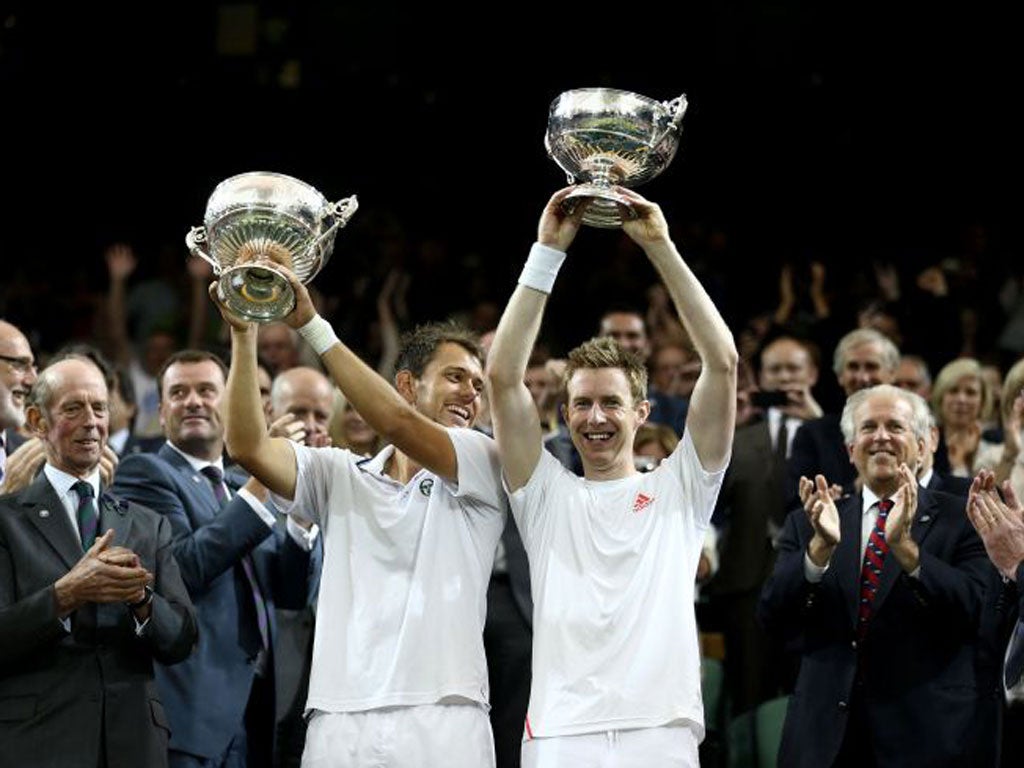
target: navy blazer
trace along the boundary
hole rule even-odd
[[[269,617],[271,648],[275,634],[274,606],[300,609],[307,601],[309,554],[296,545],[279,526],[273,530],[237,495],[221,510],[208,479],[194,470],[183,456],[166,444],[155,454],[140,453],[124,457],[116,471],[114,488],[124,496],[144,504],[169,519],[174,537],[174,553],[199,617],[199,643],[195,654],[185,664],[157,669],[157,682],[171,722],[171,748],[210,759],[224,752],[233,736],[241,729],[255,672],[254,660],[261,643],[252,592],[241,565],[243,556],[250,553]],[[273,729],[274,703],[272,695],[264,712],[258,713],[264,728]],[[230,487],[237,487],[241,478],[229,473],[225,476]],[[273,663],[267,664],[267,675],[273,675]]]
[[[811,585],[804,576],[804,556],[813,533],[803,509],[789,514],[782,534],[774,572],[763,589],[758,616],[770,632],[786,638],[801,654],[800,673],[788,708],[779,755],[780,767],[820,768],[832,765],[842,744],[858,664],[863,676],[867,718],[878,767],[973,766],[974,727],[982,695],[975,665],[983,595],[993,569],[965,513],[963,499],[921,488],[911,535],[920,547],[920,578],[905,575],[894,556],[886,558],[866,638],[859,644],[856,631],[862,558],[861,541],[862,502],[859,494],[838,502],[842,538],[821,583]]]
[[[0,498],[0,763],[49,767],[94,764],[100,750],[101,734],[105,734],[106,764],[112,768],[167,765],[168,723],[154,680],[154,660],[171,665],[189,656],[196,639],[196,617],[172,553],[170,526],[166,520],[144,508],[104,492],[99,496],[99,531],[114,530],[112,545],[132,549],[154,577],[150,619],[139,635],[129,609],[124,604],[86,604],[70,615],[70,633],[57,616],[53,584],[69,572],[85,554],[78,534],[48,479],[42,474],[20,492]]]

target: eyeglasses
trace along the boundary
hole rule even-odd
[[[0,355],[0,359],[7,363],[15,372],[22,375],[30,372],[37,373],[38,369],[31,358]]]

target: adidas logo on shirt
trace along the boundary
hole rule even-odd
[[[639,513],[641,512],[652,504],[654,500],[654,496],[649,496],[641,492],[637,494],[637,495],[634,501],[632,509],[634,513]]]

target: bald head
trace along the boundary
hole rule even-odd
[[[307,445],[320,445],[327,436],[328,425],[334,406],[333,389],[328,379],[317,370],[307,367],[296,367],[282,372],[274,379],[271,391],[271,403],[272,419],[277,419],[287,414],[304,423],[307,435],[306,440]]]
[[[102,372],[92,361],[82,357],[69,357],[47,367],[40,375],[33,392],[32,403],[28,410],[28,419],[33,432],[45,442],[48,463],[76,477],[88,477],[98,466],[108,434],[109,422],[108,389]]]
[[[25,406],[32,386],[36,380],[36,371],[30,346],[24,334],[14,325],[6,321],[0,320],[0,430],[19,427],[25,423]]]

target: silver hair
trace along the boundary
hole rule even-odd
[[[917,394],[889,384],[882,384],[857,391],[848,398],[844,407],[840,421],[840,425],[846,444],[854,443],[855,431],[854,415],[857,409],[870,398],[877,395],[885,395],[902,399],[910,406],[912,414],[910,425],[916,437],[928,443],[932,419],[932,415],[927,403],[924,399]]]
[[[77,353],[71,353],[52,362],[39,373],[35,382],[32,386],[28,400],[28,405],[37,407],[45,416],[49,417],[58,375],[54,370],[57,364],[70,360],[78,360],[89,364],[94,367],[106,384],[103,371],[90,357]]]
[[[837,376],[841,375],[845,367],[846,358],[851,349],[867,344],[877,344],[882,350],[882,366],[891,372],[895,370],[899,364],[900,358],[899,350],[890,339],[874,329],[860,328],[847,334],[841,338],[835,349],[833,363],[833,369]]]

